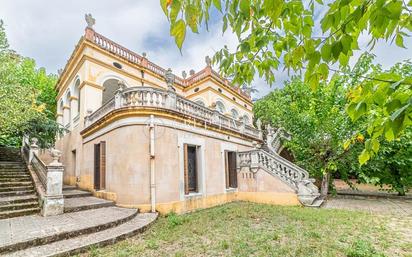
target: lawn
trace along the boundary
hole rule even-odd
[[[393,231],[393,226],[389,225],[390,217],[351,211],[294,207],[274,206],[242,202],[238,202],[183,215],[177,215],[173,214],[166,217],[161,217],[146,231],[139,235],[108,247],[92,249],[81,256],[231,256],[346,256],[351,257],[388,256],[412,256],[408,251],[412,246],[404,242],[399,234]]]

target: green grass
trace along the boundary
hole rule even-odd
[[[375,216],[366,213],[340,210],[274,206],[241,202],[229,204],[184,215],[177,215],[173,214],[166,217],[161,217],[144,233],[111,246],[93,249],[81,256],[230,256],[325,256],[372,257],[389,256],[409,256],[406,248],[399,236],[388,227],[389,217],[385,216]]]

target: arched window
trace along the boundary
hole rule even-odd
[[[77,98],[77,113],[76,113],[77,115],[80,111],[80,88],[79,90],[80,83],[80,79],[78,79],[75,81],[74,88],[74,96],[78,97]]]
[[[66,96],[64,102],[66,106],[67,104],[68,110],[67,118],[65,114],[64,116],[65,123],[64,125],[70,124],[71,120],[71,109],[70,107],[71,95],[70,91],[67,91]],[[64,114],[64,111],[63,112]]]
[[[226,109],[224,105],[221,101],[216,101],[216,110],[220,113],[224,114],[226,111]]]
[[[198,99],[194,102],[202,106],[205,106],[205,104],[203,100],[199,99]]]
[[[243,119],[245,123],[245,124],[250,125],[250,120],[249,116],[245,115],[243,115]]]
[[[119,83],[118,85],[119,80],[117,79],[107,79],[103,84],[103,90],[102,101],[102,105],[103,105],[113,98],[116,92],[119,88]]]
[[[239,114],[237,110],[236,109],[232,109],[231,112],[232,118],[236,120],[239,118]]]

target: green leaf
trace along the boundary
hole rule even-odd
[[[284,1],[280,0],[265,0],[263,4],[263,6],[268,15],[271,19],[273,21],[277,21],[282,11],[283,7]]]
[[[173,23],[175,23],[177,16],[181,10],[181,0],[173,0],[171,5],[170,18],[173,27]]]
[[[367,152],[365,148],[359,156],[358,159],[359,159],[359,163],[362,165],[366,163],[370,158],[370,155],[368,151]]]
[[[385,133],[385,137],[387,141],[392,141],[394,139],[394,135],[393,131],[391,127],[387,127]]]
[[[221,4],[221,0],[213,0],[213,5],[220,11],[222,11]]]
[[[321,49],[321,53],[322,59],[326,62],[330,61],[331,57],[331,45],[327,44],[324,44]]]
[[[187,5],[185,12],[186,21],[193,33],[197,33],[198,31],[198,27],[197,20],[198,16],[197,9],[194,5],[188,4],[190,5]]]
[[[410,105],[409,103],[400,108],[395,111],[390,117],[391,120],[393,121],[398,118],[400,114],[404,112]]]
[[[185,22],[181,19],[176,22],[172,24],[170,34],[175,37],[175,42],[179,49],[181,50],[183,43],[185,38],[186,28]]]
[[[248,17],[250,16],[250,0],[241,0],[240,3],[240,9],[242,13]]]
[[[404,48],[406,48],[403,42],[403,38],[401,34],[398,33],[396,36],[395,42],[397,46]]]
[[[334,42],[332,46],[332,53],[334,58],[337,59],[338,59],[339,55],[342,51],[342,45],[341,41],[336,41],[338,42]]]
[[[162,9],[166,16],[168,16],[167,4],[167,0],[160,0],[160,4]]]

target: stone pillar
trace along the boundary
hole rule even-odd
[[[37,144],[38,143],[38,139],[36,138],[32,138],[31,140],[29,156],[29,162],[30,164],[34,156],[34,154],[38,155],[38,150],[39,148]]]
[[[78,105],[78,98],[74,96],[71,96],[70,99],[70,109],[71,116],[70,118],[72,122],[74,118],[79,114]]]
[[[167,93],[166,101],[165,106],[170,109],[175,110],[177,106],[177,96],[175,91],[173,90],[168,90]]]
[[[41,211],[43,216],[50,216],[55,215],[62,214],[64,210],[64,200],[62,191],[63,189],[63,176],[64,166],[59,161],[60,155],[61,157],[61,152],[55,149],[54,148],[51,152],[54,161],[47,165],[47,182],[45,196],[43,200],[42,211]]]

